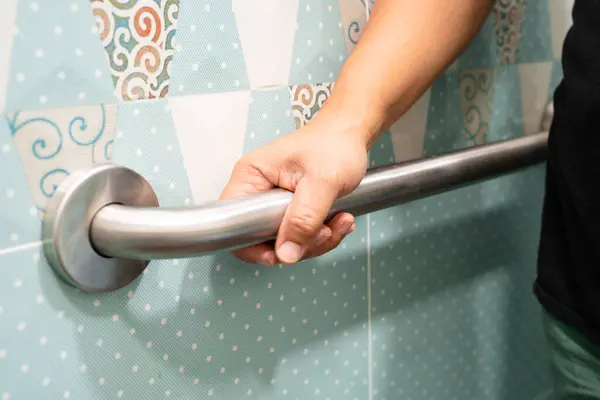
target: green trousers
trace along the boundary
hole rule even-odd
[[[548,339],[554,382],[554,400],[600,400],[600,347],[593,344],[577,331],[569,326],[559,321],[545,312],[544,317],[544,328]]]

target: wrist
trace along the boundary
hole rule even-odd
[[[323,106],[316,119],[327,121],[326,126],[335,126],[336,130],[352,137],[364,145],[365,149],[369,150],[382,132],[384,128],[385,120],[384,114],[376,104],[362,104],[360,99],[355,98],[358,96],[347,96],[335,95],[334,92]]]

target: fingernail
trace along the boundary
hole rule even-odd
[[[342,235],[345,236],[351,233],[355,230],[355,224],[351,221],[346,221],[344,222],[343,222],[340,230]]]
[[[328,229],[324,229],[319,232],[318,237],[316,243],[316,247],[318,247],[324,244],[331,236],[331,231]]]
[[[300,260],[302,256],[302,251],[301,247],[297,244],[292,242],[286,242],[278,249],[278,257],[283,261],[287,263],[294,263]]]

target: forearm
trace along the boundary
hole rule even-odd
[[[364,139],[368,148],[378,136],[411,107],[433,82],[459,55],[476,35],[491,9],[494,0],[377,0],[369,21],[356,48],[342,69],[334,90],[323,112],[341,121]]]

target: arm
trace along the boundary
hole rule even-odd
[[[354,228],[354,216],[342,212],[326,223],[326,217],[335,199],[354,190],[364,176],[367,167],[368,149],[382,132],[397,119],[402,116],[475,36],[491,9],[494,0],[377,0],[371,18],[357,47],[344,66],[331,96],[319,114],[303,128],[270,143],[244,156],[237,164],[221,198],[228,198],[278,187],[294,192],[292,201],[286,212],[275,244],[261,244],[236,251],[236,257],[247,262],[274,266],[277,262],[294,263],[302,259],[321,255],[335,248]]]
[[[354,131],[361,136],[369,147],[381,133],[406,112],[468,45],[478,32],[492,8],[493,0],[377,0],[368,24],[356,48],[344,66],[324,110],[337,114],[354,126]]]

